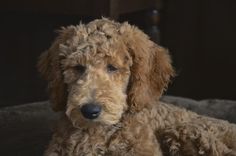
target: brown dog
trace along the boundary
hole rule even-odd
[[[235,155],[236,147],[236,126],[225,121],[204,117],[169,104],[159,102],[159,98],[169,82],[170,77],[174,75],[169,55],[167,51],[154,43],[141,31],[137,27],[129,25],[128,23],[119,23],[102,18],[102,19],[93,21],[86,25],[70,26],[61,30],[59,36],[48,51],[42,54],[38,65],[40,71],[49,83],[49,88],[52,106],[54,110],[63,112],[62,118],[59,122],[49,146],[45,154],[47,156],[87,156],[102,155],[117,156],[121,155],[132,156],[191,155],[191,156],[200,155],[214,156]]]

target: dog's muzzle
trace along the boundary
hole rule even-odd
[[[94,103],[87,103],[89,104],[84,104],[80,109],[81,112],[84,117],[88,119],[95,119],[100,115],[101,111],[102,110],[101,105]]]

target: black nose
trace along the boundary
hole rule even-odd
[[[93,103],[90,103],[83,105],[80,110],[85,118],[90,119],[94,119],[98,117],[100,115],[101,111],[101,106],[98,104]]]

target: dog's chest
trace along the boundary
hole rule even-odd
[[[104,155],[106,147],[106,138],[101,136],[89,136],[85,134],[86,135],[82,137],[75,146],[73,152],[74,150],[74,155],[82,156],[84,155],[88,156],[99,155]]]
[[[156,141],[152,142],[149,141],[151,140],[153,141],[153,136],[148,133],[146,134],[148,135],[131,135],[134,134],[126,130],[128,129],[121,129],[123,130],[111,131],[98,131],[84,132],[80,133],[80,136],[76,138],[74,136],[74,139],[78,142],[74,142],[73,148],[74,149],[69,151],[73,151],[73,156],[118,156],[125,155],[123,156],[138,155],[133,153],[140,153],[139,149],[142,149],[141,154],[142,155],[154,156],[153,149],[156,149],[157,145]],[[143,129],[142,132],[146,132]],[[73,136],[70,137],[73,138]],[[144,144],[145,146],[142,145]],[[157,153],[159,152],[154,152]]]
[[[76,156],[78,155],[79,156],[119,156],[124,154],[127,153],[127,152],[129,148],[128,144],[125,139],[120,140],[113,140],[114,138],[113,137],[109,138],[103,137],[94,137],[90,136],[89,138],[85,137],[81,140],[81,142],[76,145],[78,146],[75,146],[75,149],[73,154]],[[112,139],[112,140],[111,142],[110,139]]]
[[[67,142],[67,145],[70,146],[70,152],[72,147],[73,149],[73,154],[71,155],[80,156],[100,156],[111,155],[110,151],[109,153],[109,148],[113,148],[114,147],[109,144],[111,144],[110,140],[112,140],[116,133],[117,129],[107,130],[101,129],[92,129],[94,130],[76,132],[70,136],[70,141]]]

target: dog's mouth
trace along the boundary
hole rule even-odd
[[[97,125],[110,126],[118,123],[120,120],[124,111],[125,111],[125,104],[121,105],[116,101],[109,101],[106,99],[107,101],[100,99],[99,101],[95,100],[85,100],[78,102],[68,103],[67,106],[66,114],[69,120],[70,120],[74,127],[80,128],[81,127],[88,127]]]
[[[103,110],[102,107],[100,112],[100,108],[99,108],[96,107],[91,109],[95,112],[91,113],[89,109],[89,112],[86,107],[92,107],[90,106],[82,107],[78,110],[79,109],[74,109],[69,113],[67,113],[68,119],[70,120],[74,127],[79,128],[87,128],[101,125],[104,126],[111,126],[116,124],[120,121],[121,115],[117,116],[118,115],[108,113]]]

